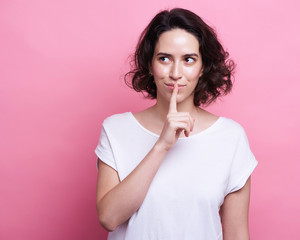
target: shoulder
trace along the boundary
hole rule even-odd
[[[225,117],[221,117],[221,119],[220,119],[222,123],[220,126],[221,126],[223,130],[233,135],[240,136],[245,136],[246,134],[244,129],[242,125],[239,123],[229,118]]]
[[[126,112],[124,113],[120,113],[112,115],[104,119],[103,123],[102,124],[102,129],[103,129],[107,132],[120,132],[120,129],[125,130],[133,127],[134,125],[133,117],[131,112]]]
[[[134,117],[132,113],[130,112],[126,112],[124,113],[120,113],[112,115],[104,119],[103,123],[102,124],[102,130],[103,128],[106,132],[107,133],[120,135],[121,134],[130,134],[130,130],[131,131],[136,128],[136,124],[137,125]]]
[[[132,113],[130,112],[126,112],[124,113],[120,113],[112,115],[104,119],[103,124],[104,127],[114,126],[122,124],[124,121],[128,121],[131,117]]]
[[[134,121],[133,120],[133,116],[131,112],[127,112],[123,113],[120,113],[112,115],[104,119],[104,120],[102,124],[102,130],[108,137],[112,137],[115,136],[119,137],[122,135],[128,135],[135,127]]]
[[[221,117],[223,124],[227,126],[225,127],[229,127],[234,129],[241,130],[243,129],[242,125],[239,123],[238,122],[226,117]]]

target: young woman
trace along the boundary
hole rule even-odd
[[[250,194],[250,176],[256,166],[257,162],[250,149],[246,135],[242,127],[232,120],[212,114],[199,107],[210,103],[221,95],[230,92],[232,84],[233,61],[228,60],[228,55],[219,42],[214,31],[197,15],[187,10],[177,8],[170,11],[163,11],[156,15],[142,33],[135,54],[135,68],[126,75],[131,78],[132,87],[137,91],[143,91],[157,101],[153,106],[141,112],[117,114],[109,117],[103,122],[99,143],[95,151],[98,158],[97,209],[100,223],[106,230],[110,231],[108,239],[151,240],[193,240],[197,239],[210,240],[216,239],[235,240],[249,240],[248,225],[248,213]]]

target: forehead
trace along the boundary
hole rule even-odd
[[[199,42],[197,38],[192,34],[182,29],[172,29],[161,34],[159,38],[155,47],[155,52],[161,52],[159,51],[168,52],[178,52],[191,53],[191,52],[195,53],[199,53]]]

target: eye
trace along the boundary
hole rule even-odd
[[[185,60],[187,63],[191,63],[195,62],[195,59],[191,57],[186,57]]]
[[[160,57],[159,60],[163,62],[169,62],[170,60],[168,57],[164,56],[162,57]]]

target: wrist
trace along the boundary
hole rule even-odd
[[[170,148],[167,147],[159,141],[157,141],[153,147],[153,150],[157,152],[159,152],[165,154],[169,151]]]

